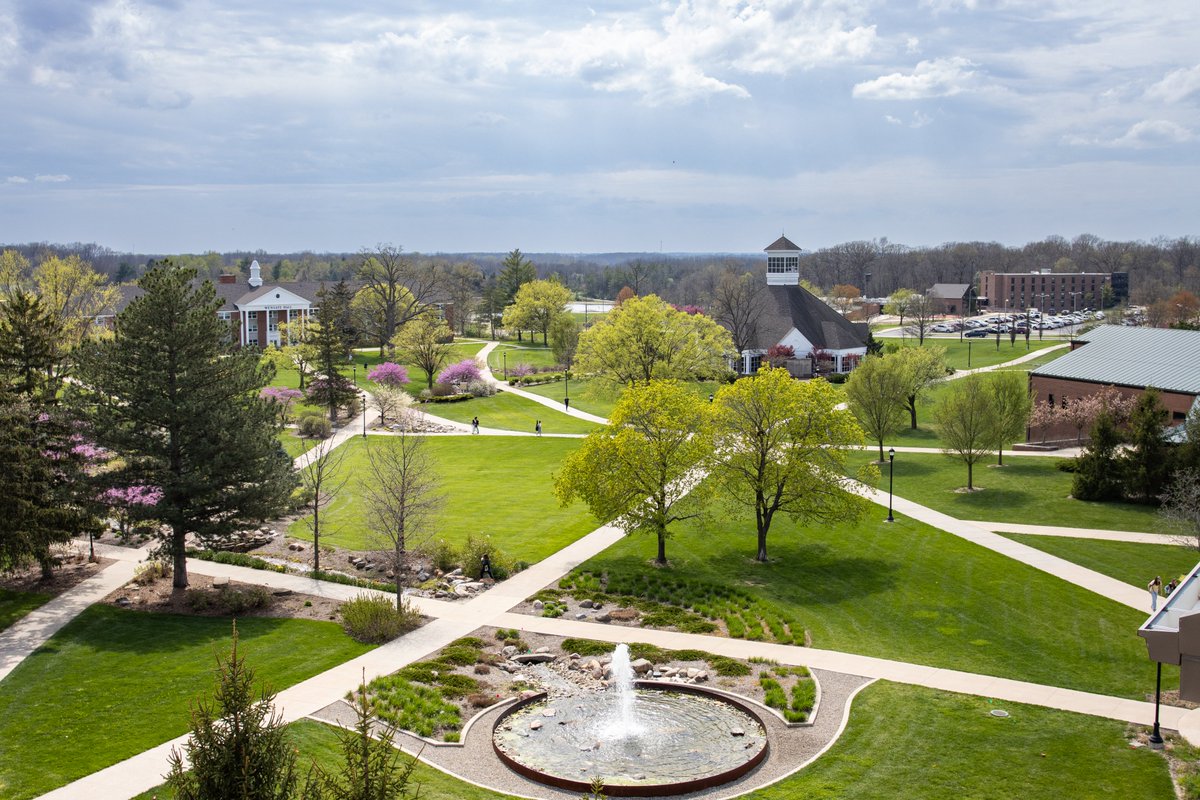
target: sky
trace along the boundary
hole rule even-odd
[[[385,242],[418,252],[759,252],[782,233],[806,249],[877,237],[913,246],[979,240],[1013,244],[1086,232],[1115,241],[1200,234],[1196,186],[1200,185],[1200,3],[1191,0],[678,0],[576,3],[523,0],[0,0],[0,242],[95,242],[119,251],[161,253],[241,250],[351,252]]]

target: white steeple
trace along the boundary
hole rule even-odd
[[[250,266],[250,274],[248,283],[251,287],[256,288],[260,287],[263,283],[261,275],[261,269],[258,261],[254,260]]]
[[[783,235],[764,250],[768,253],[767,285],[785,285],[794,286],[799,285],[799,257],[802,249],[796,245]]]

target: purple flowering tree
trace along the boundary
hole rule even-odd
[[[151,510],[159,504],[164,495],[160,487],[136,484],[125,487],[113,487],[101,493],[97,499],[116,519],[118,526],[118,533],[122,539],[128,538],[136,521],[151,518]]]
[[[509,376],[522,377],[534,374],[535,371],[533,366],[527,363],[519,363],[508,370]]]
[[[259,397],[275,404],[277,416],[281,425],[286,425],[290,417],[292,409],[297,401],[305,395],[302,391],[285,387],[267,386],[260,391]]]
[[[383,386],[398,388],[409,382],[409,376],[406,367],[390,362],[385,362],[368,372],[367,379]]]
[[[465,385],[482,379],[482,374],[479,364],[473,359],[466,359],[444,369],[437,377],[437,383]]]

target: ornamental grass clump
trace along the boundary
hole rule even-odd
[[[392,599],[376,595],[362,594],[342,604],[340,609],[343,625],[350,636],[358,641],[366,643],[381,643],[389,641],[404,633],[417,627],[420,619],[419,611],[406,599],[401,598],[399,610]]]

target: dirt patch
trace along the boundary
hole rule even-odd
[[[94,562],[88,562],[86,551],[70,546],[59,548],[55,556],[60,562],[49,579],[43,579],[40,567],[34,566],[11,573],[0,574],[0,588],[24,592],[36,592],[56,597],[96,574],[104,567],[113,562],[109,559],[101,558]]]
[[[286,590],[272,590],[253,584],[231,581],[222,586],[215,586],[213,577],[189,573],[189,586],[183,590],[172,587],[172,576],[166,575],[147,582],[132,581],[104,598],[102,602],[118,607],[163,613],[173,613],[204,616],[248,616],[311,619],[329,621],[337,620],[340,603],[335,600],[296,593]],[[232,614],[229,605],[222,600],[222,593],[240,593],[242,603],[261,597],[264,601],[262,607],[246,608]]]

